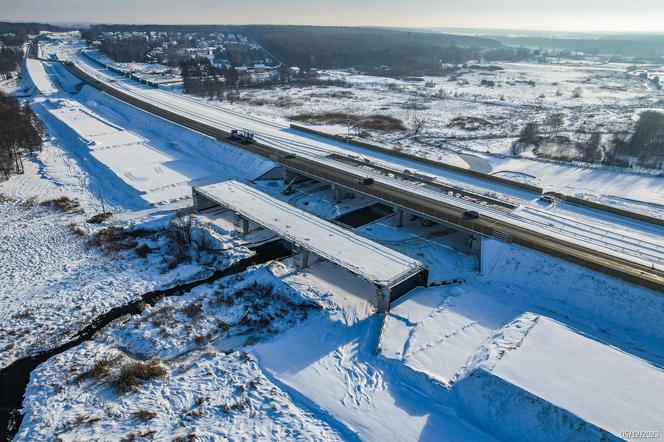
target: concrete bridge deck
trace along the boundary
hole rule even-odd
[[[193,189],[194,209],[200,211],[220,206],[236,213],[240,217],[243,234],[249,233],[250,221],[276,234],[290,242],[303,253],[303,266],[308,266],[308,257],[310,253],[336,264],[374,284],[384,296],[386,302],[394,300],[414,287],[427,284],[428,272],[425,266],[420,262],[333,223],[301,210],[271,196],[247,184],[233,180],[219,183]]]

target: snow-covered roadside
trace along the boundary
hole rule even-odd
[[[16,440],[49,438],[56,434],[64,440],[77,440],[97,437],[118,439],[131,435],[160,439],[193,436],[213,440],[252,438],[314,440],[340,440],[339,435],[326,423],[298,406],[262,373],[253,356],[236,349],[293,326],[316,312],[321,307],[298,294],[269,273],[264,266],[195,289],[181,297],[165,299],[137,316],[126,318],[106,329],[94,339],[53,358],[33,372],[25,403],[25,418]],[[126,388],[118,386],[126,380],[121,367],[136,361],[152,361],[165,370]]]
[[[533,251],[485,238],[483,242],[482,274],[469,277],[467,282],[445,286],[416,289],[395,303],[386,319],[379,348],[384,357],[400,361],[413,370],[424,373],[440,382],[451,385],[477,368],[472,362],[495,333],[519,316],[529,313],[548,316],[583,334],[659,365],[664,365],[664,354],[661,350],[664,339],[659,322],[664,306],[664,298],[659,294]],[[432,274],[437,271],[433,263]]]

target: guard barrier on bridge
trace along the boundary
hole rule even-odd
[[[502,184],[535,192],[553,196],[558,199],[571,204],[589,208],[661,226],[664,226],[664,219],[657,218],[650,216],[602,204],[588,200],[555,192],[544,192],[543,188],[472,170],[416,156],[395,150],[338,135],[331,134],[307,127],[294,124],[290,124],[291,128],[319,136],[336,140],[355,145],[375,151],[392,155],[436,166],[467,175]]]
[[[111,71],[146,85],[156,88],[158,88],[158,83],[148,80],[142,78],[137,76],[130,71],[121,69],[115,66],[109,65],[98,60],[90,56],[87,52],[83,51],[83,55],[90,60],[99,65]]]

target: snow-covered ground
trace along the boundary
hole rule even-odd
[[[205,136],[188,131],[182,131],[179,126],[151,116],[87,87],[74,96],[53,96],[53,82],[50,77],[59,79],[65,77],[65,81],[72,81],[71,76],[57,69],[54,64],[47,65],[47,73],[43,67],[44,63],[32,60],[27,69],[38,90],[49,97],[45,100],[38,97],[33,107],[51,133],[56,133],[87,161],[92,167],[112,173],[127,185],[115,184],[118,193],[139,195],[144,206],[161,204],[191,197],[191,186],[213,183],[232,176],[252,177],[260,175],[271,168],[270,162],[226,146]]]
[[[631,428],[641,428],[657,431],[664,427],[664,416],[661,412],[664,393],[664,370],[610,346],[584,336],[560,323],[545,317],[536,317],[520,341],[514,342],[500,353],[498,345],[492,349],[495,353],[483,365],[484,369],[504,381],[564,410],[589,423],[620,437]],[[468,402],[474,402],[478,398],[470,398]]]
[[[107,66],[111,66],[125,72],[129,72],[140,78],[158,83],[181,83],[182,79],[179,73],[179,69],[174,69],[167,66],[156,63],[140,63],[136,62],[128,63],[120,63],[116,62],[104,54],[97,50],[86,51],[86,55],[95,60]]]
[[[118,440],[123,438],[165,440],[284,440],[337,441],[342,439],[333,428],[300,407],[286,394],[265,377],[253,356],[243,352],[224,353],[213,348],[195,350],[165,363],[168,373],[165,379],[148,382],[135,391],[118,396],[111,387],[94,379],[79,380],[75,377],[101,357],[112,355],[118,350],[99,344],[81,347],[52,359],[34,375],[26,406],[27,415],[16,440],[49,440],[57,433],[61,440],[72,441],[85,439]],[[71,368],[77,372],[64,378],[60,375]]]
[[[314,261],[309,269],[299,269],[297,256],[253,268],[144,307],[140,313],[119,318],[84,343],[48,360],[33,372],[24,402],[25,415],[17,440],[149,439],[248,440],[519,440],[594,439],[634,429],[664,432],[661,420],[664,334],[660,326],[664,306],[661,295],[513,245],[484,239],[480,258],[471,254],[478,246],[465,234],[409,216],[401,228],[393,215],[356,228],[355,232],[428,265],[433,286],[416,290],[399,299],[385,319],[376,313],[375,286],[328,261]],[[32,104],[50,132],[43,150],[25,160],[26,172],[0,184],[0,192],[18,200],[0,200],[0,260],[6,264],[0,271],[0,330],[0,368],[15,359],[64,341],[99,314],[146,291],[210,272],[204,265],[186,264],[167,272],[161,258],[166,234],[144,239],[156,252],[142,258],[132,251],[110,256],[88,246],[81,232],[99,229],[84,221],[101,210],[101,196],[114,213],[110,221],[135,227],[164,228],[174,209],[189,205],[188,187],[202,177],[251,179],[272,168],[270,163],[134,109],[86,87],[77,93],[77,81],[55,63],[31,64],[32,84],[24,78],[23,90],[32,90]],[[642,252],[661,241],[661,230],[638,223],[616,225],[609,217],[598,222],[580,208],[562,206],[518,209],[534,221],[551,222],[541,211],[555,210],[559,222],[571,222],[594,239],[608,231],[640,240]],[[307,212],[330,220],[372,202],[362,196],[336,204],[330,187],[308,181],[294,185],[293,194],[283,195],[283,182],[257,181],[258,188]],[[267,231],[239,237],[233,218],[196,216],[194,227],[214,239],[226,265],[248,254],[245,247],[275,236]],[[61,213],[38,203],[63,195],[78,199],[85,213]],[[147,370],[136,379],[128,375],[131,367]],[[612,78],[617,68],[609,66],[606,74]],[[392,81],[365,77],[362,82]],[[526,94],[526,105],[539,99]],[[501,100],[488,94],[482,100]]]
[[[664,202],[660,177],[649,177],[604,167],[595,168],[562,164],[528,158],[512,158],[511,145],[527,121],[542,122],[549,113],[564,113],[562,132],[579,129],[589,133],[594,130],[606,134],[628,130],[641,111],[660,107],[664,101],[664,93],[655,89],[647,82],[626,73],[628,66],[619,64],[577,66],[565,64],[497,63],[504,70],[491,72],[467,69],[453,81],[438,77],[427,77],[418,82],[363,76],[336,71],[323,73],[322,78],[346,81],[346,86],[312,86],[243,91],[244,99],[235,104],[208,102],[222,108],[260,118],[285,119],[303,113],[346,112],[359,115],[388,114],[410,124],[416,119],[425,121],[417,142],[409,133],[370,131],[375,141],[389,144],[411,153],[463,166],[464,159],[481,163],[480,170],[488,167],[491,173],[571,194],[599,198],[607,204],[630,206],[629,201],[621,201],[617,198],[653,203],[661,206]],[[477,129],[460,127],[454,119],[475,117],[483,122]],[[339,126],[320,126],[323,130],[346,135],[348,128]],[[482,79],[497,81],[497,87],[480,86]],[[582,87],[583,95],[578,99],[572,97],[572,90]],[[661,211],[661,207],[644,207],[640,210]],[[474,157],[460,156],[456,153],[471,153]]]
[[[0,201],[0,258],[4,264],[0,270],[0,328],[4,331],[0,336],[0,369],[23,356],[52,348],[67,340],[94,318],[114,307],[123,305],[152,289],[190,278],[203,271],[199,266],[193,266],[163,274],[157,269],[147,268],[141,259],[114,259],[87,245],[86,239],[76,233],[69,225],[83,221],[81,215],[67,214],[22,202]]]
[[[242,351],[233,351],[246,341],[274,333],[301,320],[316,309],[316,305],[302,298],[263,269],[258,269],[243,277],[230,277],[209,286],[202,286],[181,298],[164,300],[139,316],[127,319],[92,341],[51,359],[33,374],[26,401],[26,416],[17,440],[30,440],[58,435],[65,440],[88,438],[119,439],[130,435],[163,439],[194,437],[214,440],[256,438],[312,440],[340,440],[339,435],[327,424],[301,408],[262,373],[253,356]],[[154,358],[167,370],[163,377],[140,383],[126,392],[118,389],[117,384],[120,374],[113,371],[102,377],[92,369],[97,361],[116,357],[108,366],[111,370],[123,363]],[[63,371],[70,372],[66,378],[58,375]],[[270,297],[255,297],[259,292]]]

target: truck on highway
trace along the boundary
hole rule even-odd
[[[249,144],[254,143],[254,133],[243,129],[233,129],[230,134],[230,138],[235,141],[239,142],[243,144]]]

